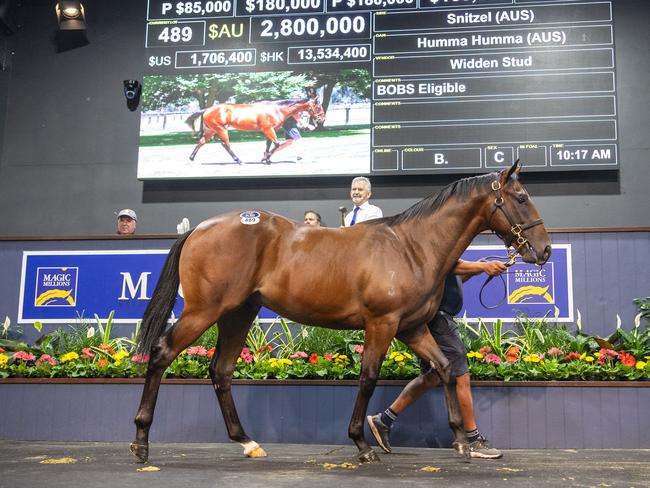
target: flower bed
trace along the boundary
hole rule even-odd
[[[520,331],[511,330],[503,331],[499,321],[491,326],[481,322],[475,327],[461,322],[460,329],[466,346],[470,372],[473,378],[508,381],[525,380],[650,380],[650,328],[641,328],[639,315],[632,330],[628,332],[619,327],[608,339],[593,338],[582,334],[579,320],[577,334],[570,334],[565,327],[545,319],[535,320],[522,317],[519,323]],[[111,315],[104,324],[97,316],[95,324],[77,324],[67,330],[59,330],[42,338],[32,347],[16,341],[0,340],[0,378],[21,377],[62,378],[120,377],[124,378],[143,377],[146,372],[148,357],[134,353],[135,338],[111,338],[112,319]],[[296,331],[281,320],[265,329],[257,323],[252,329],[237,361],[234,379],[322,379],[337,380],[358,378],[363,354],[363,336],[361,331],[338,331],[301,327]],[[218,332],[217,327],[212,327],[196,344],[182,352],[167,370],[166,376],[174,378],[207,378]],[[419,375],[419,363],[401,343],[394,340],[381,368],[381,379],[408,379]],[[5,336],[10,327],[5,321]]]

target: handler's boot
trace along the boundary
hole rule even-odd
[[[367,421],[369,425],[371,431],[378,444],[384,451],[388,453],[392,452],[389,440],[391,428],[385,425],[381,420],[381,414],[379,413],[372,416],[367,416]]]
[[[474,441],[470,443],[469,447],[470,451],[470,458],[491,459],[498,459],[502,457],[502,452],[497,449],[492,447],[487,439],[483,435],[479,435],[479,438]]]

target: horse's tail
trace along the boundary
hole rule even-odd
[[[199,138],[203,136],[203,116],[205,109],[192,113],[184,122],[191,128],[193,136],[197,135],[196,134],[195,124],[195,120],[200,117],[201,121],[199,130],[198,137]]]
[[[167,257],[152,297],[145,311],[137,338],[137,349],[139,353],[150,354],[153,345],[166,329],[167,321],[175,303],[180,281],[179,264],[182,247],[192,231],[188,231],[180,237],[172,247]]]

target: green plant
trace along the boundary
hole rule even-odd
[[[646,322],[650,322],[650,297],[644,297],[640,298],[637,298],[632,301],[636,304],[641,315],[646,321]]]

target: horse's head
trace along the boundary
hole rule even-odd
[[[325,120],[326,116],[325,112],[322,106],[318,97],[314,97],[309,99],[308,106],[307,110],[313,122],[318,126],[322,126]]]
[[[549,259],[551,252],[551,246],[549,237],[537,210],[524,187],[518,178],[521,168],[518,159],[511,167],[500,172],[491,184],[491,194],[489,198],[489,208],[487,212],[487,219],[488,227],[500,237],[508,248],[512,246],[525,262],[542,265]]]

